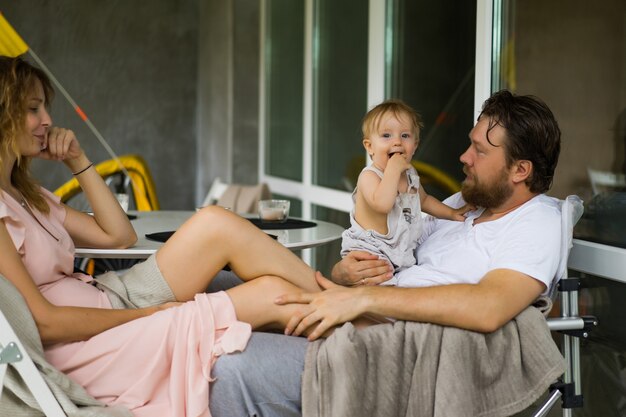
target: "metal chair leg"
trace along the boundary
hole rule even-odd
[[[551,392],[549,396],[545,401],[532,415],[532,417],[543,417],[547,416],[550,411],[561,397],[562,395],[561,390],[556,389]]]

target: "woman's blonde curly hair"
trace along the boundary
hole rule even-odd
[[[31,175],[29,169],[31,158],[21,156],[19,149],[19,137],[25,133],[26,127],[27,104],[28,97],[35,87],[38,80],[41,84],[44,91],[46,107],[55,95],[49,79],[43,71],[33,66],[20,57],[10,57],[0,56],[0,166],[4,165],[8,156],[17,157],[11,173],[11,184],[18,189],[29,204],[44,213],[49,213],[49,207],[40,192],[39,185]]]

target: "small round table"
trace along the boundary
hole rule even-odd
[[[93,258],[144,259],[156,252],[163,243],[146,238],[146,234],[158,232],[175,231],[196,212],[192,211],[167,211],[132,211],[128,213],[137,217],[130,221],[138,235],[138,241],[133,247],[122,249],[108,249],[76,248],[76,257]],[[314,228],[263,230],[268,234],[276,236],[278,241],[291,250],[299,250],[319,246],[340,239],[344,229],[340,226],[332,223],[316,220],[309,220],[317,224]]]

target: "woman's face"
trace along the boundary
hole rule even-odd
[[[22,156],[36,156],[47,147],[47,134],[52,122],[49,114],[45,106],[45,94],[41,82],[36,80],[31,92],[28,94],[26,102],[26,125],[24,130],[21,134],[18,143],[19,149]]]

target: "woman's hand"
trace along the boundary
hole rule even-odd
[[[333,267],[332,274],[332,278],[335,283],[346,286],[367,285],[377,285],[390,279],[393,277],[393,267],[385,260],[381,259],[377,256],[367,252],[357,251],[351,251],[344,258]]]
[[[73,131],[68,129],[57,127],[51,127],[47,136],[47,147],[40,152],[39,157],[43,159],[61,161],[65,163],[72,173],[79,172],[91,164],[80,145]]]
[[[173,307],[177,307],[185,303],[182,302],[172,301],[170,302],[166,302],[162,304],[156,305],[151,307],[147,307],[148,314],[146,315],[150,315],[155,313],[159,311],[165,310]]]
[[[47,147],[41,151],[40,156],[43,159],[64,161],[78,158],[84,153],[73,131],[64,128],[56,127],[51,127],[47,136]]]
[[[64,225],[76,245],[97,248],[126,248],[134,244],[137,240],[137,236],[127,216],[105,182],[95,168],[90,169],[93,165],[86,155],[72,130],[56,127],[51,127],[47,136],[47,147],[40,152],[39,156],[43,159],[62,161],[75,176],[93,212],[93,217],[65,205],[66,214]]]
[[[295,314],[289,321],[285,329],[285,334],[298,336],[309,331],[307,339],[312,341],[322,336],[331,328],[346,322],[351,321],[365,312],[365,304],[363,296],[358,293],[359,289],[351,289],[337,285],[322,276],[320,272],[316,272],[316,281],[325,291],[318,293],[308,293],[286,294],[276,298],[274,303],[281,305],[296,303],[301,304],[308,304],[308,307],[303,307],[302,312]]]

